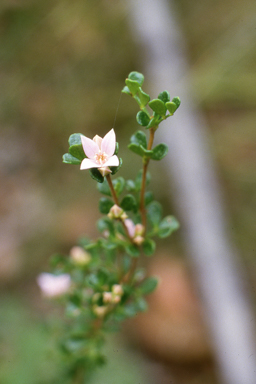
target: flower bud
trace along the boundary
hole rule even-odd
[[[87,252],[82,248],[78,246],[75,246],[71,248],[70,252],[70,256],[73,262],[78,265],[83,266],[87,265],[91,260],[91,257],[89,253]]]
[[[110,303],[114,302],[113,301],[113,297],[112,292],[103,292],[103,301],[105,304]]]
[[[135,236],[142,236],[144,233],[145,229],[143,225],[141,224],[136,224],[135,227]]]
[[[93,311],[96,316],[100,318],[104,317],[107,312],[107,307],[105,306],[100,306],[94,305],[93,307]]]
[[[113,295],[112,302],[112,303],[117,304],[121,301],[121,297],[117,295],[115,295],[114,297]]]
[[[135,236],[133,240],[134,243],[139,246],[144,242],[144,238],[141,236]]]
[[[101,167],[97,169],[99,170],[99,171],[103,177],[107,176],[108,174],[112,173],[112,172],[109,167]]]
[[[121,285],[119,284],[114,284],[112,287],[112,291],[114,295],[122,296],[123,294],[123,289]]]
[[[112,206],[108,214],[108,217],[111,219],[120,219],[122,214],[124,213],[123,209],[119,207],[119,206],[115,204],[115,205]]]

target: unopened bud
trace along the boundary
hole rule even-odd
[[[112,173],[112,172],[109,167],[100,167],[102,168],[98,168],[98,170],[104,178],[106,176],[111,173]]]
[[[119,284],[115,284],[112,286],[112,290],[113,294],[121,296],[123,295],[123,289],[121,285]]]
[[[121,301],[121,297],[119,295],[115,295],[114,297],[113,295],[112,302],[112,303],[117,304]]]
[[[104,317],[107,311],[107,307],[105,306],[100,306],[94,305],[93,307],[93,311],[95,315],[101,318]]]
[[[87,265],[91,260],[91,257],[89,253],[87,252],[82,248],[78,246],[75,246],[71,248],[70,252],[70,256],[73,262],[78,265],[83,266]]]
[[[105,304],[110,303],[114,302],[113,301],[113,297],[112,292],[103,292],[103,301]]]
[[[142,236],[144,233],[145,229],[143,225],[141,224],[136,224],[135,227],[135,236]]]
[[[108,214],[108,217],[111,219],[120,219],[122,214],[124,213],[123,209],[121,208],[116,204],[112,206]]]
[[[125,220],[129,217],[128,216],[124,211],[123,213],[120,217],[121,220]]]
[[[144,242],[144,238],[141,236],[136,236],[133,240],[134,243],[139,246]]]

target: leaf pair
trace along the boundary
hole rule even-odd
[[[127,79],[125,81],[126,85],[123,89],[122,92],[127,94],[133,96],[138,103],[141,109],[145,108],[145,107],[148,103],[150,100],[150,96],[142,90],[142,86],[144,81],[144,77],[141,73],[137,72],[134,71],[129,74]]]
[[[157,234],[160,238],[164,238],[169,236],[173,232],[179,228],[179,224],[175,217],[173,216],[166,216],[163,220],[162,217],[162,208],[161,204],[156,201],[154,201],[148,205],[147,210],[147,215],[148,219],[152,226],[155,234]]]
[[[155,146],[152,150],[148,150],[147,147],[147,141],[145,133],[141,131],[137,131],[131,138],[131,142],[128,147],[131,151],[137,154],[142,157],[147,158],[154,160],[160,160],[165,157],[168,151],[168,149],[167,145],[163,144],[159,144]]]

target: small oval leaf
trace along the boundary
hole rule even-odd
[[[177,108],[180,106],[181,102],[180,98],[178,97],[174,97],[172,100],[172,102],[176,104]]]
[[[81,160],[78,159],[73,156],[69,153],[67,153],[63,155],[63,163],[76,165],[81,164]]]
[[[166,111],[166,107],[164,102],[162,100],[158,99],[152,99],[148,104],[153,111],[157,113],[157,114],[161,116],[165,116]]]
[[[137,203],[134,196],[130,194],[126,195],[126,197],[125,195],[120,204],[121,208],[125,211],[136,211],[137,209]]]
[[[150,100],[150,96],[146,93],[140,88],[139,88],[138,92],[138,96],[140,100],[140,107],[143,108],[147,105]]]
[[[145,239],[142,245],[143,251],[146,256],[152,256],[154,254],[156,246],[155,242],[151,239]]]
[[[132,135],[130,140],[132,144],[133,143],[140,145],[146,149],[147,149],[147,139],[145,133],[141,131],[138,131],[136,132]]]
[[[103,214],[108,214],[111,208],[114,204],[113,201],[107,198],[104,197],[99,200],[99,211]]]
[[[79,145],[83,144],[81,142],[81,135],[83,134],[79,133],[75,133],[70,136],[68,142],[70,147],[71,146],[75,145]]]
[[[176,231],[179,227],[180,226],[178,221],[177,220],[174,216],[167,216],[160,222],[158,231],[158,235],[160,238],[164,238],[169,236],[172,232]]]
[[[170,113],[172,115],[173,115],[177,108],[177,105],[173,102],[168,102],[164,105],[166,105],[166,107]]]
[[[104,179],[104,178],[98,170],[97,168],[92,168],[90,169],[89,170],[90,176],[99,183],[103,183]]]
[[[150,121],[150,117],[143,111],[139,111],[136,116],[136,119],[139,125],[143,126],[147,126],[148,125]]]
[[[167,155],[168,151],[168,146],[165,144],[161,143],[157,145],[153,148],[153,154],[151,155],[151,159],[156,160],[160,160],[164,158]]]
[[[158,99],[159,99],[165,103],[170,101],[170,95],[168,91],[164,91],[162,92],[158,95]]]
[[[144,75],[136,71],[133,71],[129,73],[128,78],[128,79],[133,80],[139,83],[140,86],[142,86],[144,81]]]
[[[135,96],[138,91],[139,87],[140,89],[140,85],[137,81],[129,80],[131,79],[126,79],[125,82],[126,84],[133,96]]]
[[[115,167],[109,167],[112,172],[111,175],[113,175],[117,173],[121,167],[123,163],[122,158],[119,158],[119,165]]]

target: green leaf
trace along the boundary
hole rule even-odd
[[[148,305],[146,301],[143,297],[139,297],[136,301],[136,306],[138,311],[143,312],[147,311],[148,307]]]
[[[134,181],[132,180],[127,180],[126,182],[126,186],[125,186],[127,191],[130,192],[134,192],[136,188],[135,185]]]
[[[139,125],[143,126],[147,126],[149,124],[150,120],[150,118],[147,113],[143,111],[139,111],[136,116],[136,119]]]
[[[142,157],[151,158],[153,151],[152,150],[148,150],[143,147],[141,146],[143,145],[134,144],[136,143],[132,143],[128,145],[128,149]]]
[[[142,146],[137,144],[132,143],[128,145],[128,149],[129,149],[133,152],[142,157],[144,156],[143,146],[142,148]]]
[[[137,246],[133,244],[130,244],[126,246],[125,249],[128,254],[133,257],[139,257],[140,253],[140,251],[138,247]]]
[[[117,155],[119,151],[119,144],[120,143],[116,142],[116,146],[115,150],[114,155]]]
[[[141,169],[138,173],[137,178],[136,176],[135,183],[136,189],[137,191],[140,190],[141,186],[142,180],[143,171]],[[151,177],[149,172],[147,172],[146,177],[146,186],[150,183]]]
[[[129,318],[132,317],[136,316],[138,312],[138,311],[137,307],[135,303],[130,303],[121,309],[123,309],[124,316]]]
[[[82,145],[73,145],[69,147],[69,153],[76,158],[81,159],[79,160],[83,160],[86,156],[83,149]]]
[[[137,203],[134,196],[130,194],[126,195],[126,197],[125,195],[120,204],[121,208],[125,211],[135,211],[137,208]]]
[[[145,133],[141,131],[136,131],[131,137],[130,141],[133,143],[140,145],[146,149],[147,149],[147,139]]]
[[[126,94],[131,95],[131,93],[128,87],[126,85],[122,90],[121,92]]]
[[[170,95],[168,91],[164,91],[162,92],[158,95],[158,99],[159,99],[165,103],[170,101]]]
[[[142,245],[143,251],[146,256],[152,256],[154,253],[155,252],[156,246],[155,242],[151,239],[145,239]]]
[[[132,71],[134,72],[130,72],[128,76],[128,79],[138,82],[140,86],[142,86],[144,81],[144,77],[143,74],[139,73],[140,72]]]
[[[157,114],[161,116],[165,116],[166,111],[166,107],[164,102],[162,100],[158,99],[152,99],[148,104],[153,111],[157,113]]]
[[[125,80],[125,82],[126,84],[133,96],[135,96],[138,91],[139,87],[140,89],[140,84],[136,81],[132,80],[128,78],[128,79]]]
[[[149,220],[154,227],[157,226],[160,222],[162,215],[162,207],[160,203],[156,201],[154,201],[148,205],[147,208],[147,215]]]
[[[81,160],[78,159],[71,155],[72,154],[67,153],[63,155],[63,163],[76,165],[81,164]]]
[[[122,177],[118,177],[117,179],[113,180],[113,185],[117,195],[118,197],[121,194],[125,186],[125,179]]]
[[[98,170],[97,168],[92,168],[90,169],[89,170],[90,176],[99,183],[103,183],[104,179],[104,178]]]
[[[171,115],[173,115],[177,108],[177,105],[173,102],[168,102],[165,104],[167,108]]]
[[[109,217],[105,217],[100,219],[97,222],[97,227],[100,233],[101,232],[108,231],[113,236],[115,231],[113,221],[108,218]]]
[[[111,175],[115,175],[119,170],[121,167],[123,163],[122,158],[119,158],[119,165],[115,167],[109,167],[112,172]]]
[[[153,153],[151,157],[151,159],[156,160],[160,160],[164,158],[167,155],[168,151],[168,146],[166,144],[162,144],[162,143],[157,145],[152,149]]]
[[[98,191],[103,194],[109,196],[111,196],[111,192],[107,181],[108,180],[104,179],[103,183],[98,183],[97,186]]]
[[[147,105],[150,100],[150,96],[146,93],[140,88],[139,88],[138,92],[138,96],[140,100],[140,107],[143,108]]]
[[[158,284],[158,279],[155,277],[149,277],[145,279],[139,287],[140,292],[144,295],[146,295],[152,293],[156,288]]]
[[[176,104],[177,108],[180,106],[181,102],[180,98],[178,97],[174,97],[172,100],[172,102]]]
[[[174,216],[167,216],[160,222],[158,231],[158,235],[160,238],[164,238],[169,236],[172,232],[176,231],[179,227],[179,224],[177,220]]]
[[[75,133],[70,136],[68,141],[69,145],[69,146],[78,145],[82,145],[81,140],[81,135],[83,134],[79,133]]]
[[[107,198],[104,197],[99,200],[99,211],[103,214],[108,214],[109,212],[109,211],[114,204],[113,201]]]
[[[154,200],[154,197],[152,192],[151,191],[147,191],[146,193],[145,191],[145,198],[144,196],[145,202],[145,204],[146,206]]]
[[[158,127],[159,124],[161,119],[159,115],[155,115],[155,116],[151,118],[149,123],[146,128],[147,129],[149,129],[154,127]]]

